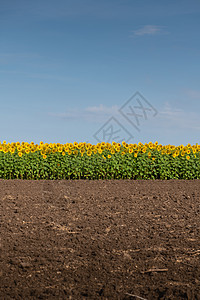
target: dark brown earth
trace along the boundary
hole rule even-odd
[[[91,181],[87,180],[75,181],[40,181],[0,180],[0,216],[1,234],[0,299],[176,299],[200,299],[200,180],[188,181],[183,180],[155,181],[112,180],[108,181]]]

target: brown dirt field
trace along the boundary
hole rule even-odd
[[[188,181],[181,180],[155,181],[112,180],[98,181],[81,180],[77,181],[46,181],[0,180],[0,231],[1,235],[0,278],[0,299],[131,299],[200,299],[200,180]]]

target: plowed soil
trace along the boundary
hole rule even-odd
[[[0,216],[1,234],[0,299],[149,299],[200,299],[200,180],[188,181],[181,180],[155,181],[110,180],[102,181],[77,180],[45,181],[0,180]]]

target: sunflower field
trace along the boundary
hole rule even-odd
[[[200,179],[200,144],[193,145],[189,144],[186,146],[162,145],[155,142],[132,144],[111,142],[112,144],[103,142],[96,145],[88,143],[68,143],[64,144],[56,143],[43,143],[37,144],[25,142],[7,143],[4,140],[0,145],[0,179],[26,179],[30,180],[49,179],[53,180],[60,179],[89,179],[93,180],[104,179]]]

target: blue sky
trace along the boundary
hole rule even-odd
[[[0,0],[0,99],[1,103],[0,118],[0,141],[51,142],[89,142],[96,145],[99,141],[111,142],[114,140],[120,142],[124,140],[130,143],[157,141],[162,144],[171,144],[175,145],[200,143],[200,0],[170,0],[166,1],[156,0],[45,0]]]

